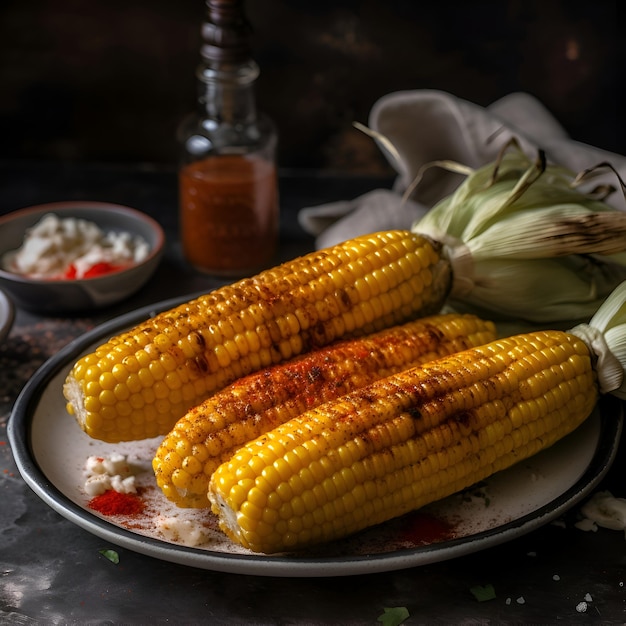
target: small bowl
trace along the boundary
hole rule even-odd
[[[44,314],[64,312],[75,312],[104,307],[121,301],[140,289],[154,273],[163,253],[165,238],[163,230],[157,222],[148,216],[134,209],[119,205],[100,202],[83,202],[73,201],[45,204],[14,211],[0,217],[0,259],[8,252],[17,248],[22,244],[27,229],[35,225],[44,215],[52,213],[61,218],[80,218],[96,223],[103,231],[125,232],[141,237],[149,244],[150,252],[146,259],[125,269],[95,277],[79,279],[34,279],[0,268],[0,286],[11,295],[16,305],[24,309]]]

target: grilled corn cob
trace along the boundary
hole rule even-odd
[[[207,490],[210,476],[220,464],[230,458],[240,446],[304,411],[388,375],[417,364],[495,339],[494,323],[469,315],[448,314],[428,317],[357,339],[345,340],[237,380],[189,411],[165,438],[157,450],[153,462],[157,483],[168,498],[181,507],[208,507]]]
[[[498,340],[395,374],[306,412],[247,444],[214,472],[209,485],[209,498],[224,533],[252,551],[271,553],[294,550],[320,542],[337,539],[392,518],[449,495],[539,452],[575,429],[592,411],[600,388],[626,398],[624,375],[626,359],[626,289],[623,285],[616,308],[622,322],[621,332],[609,318],[600,331],[591,325],[569,331],[539,331]],[[612,362],[610,378],[594,368],[596,345],[610,343],[598,363]]]
[[[111,442],[148,438],[166,434],[186,411],[235,379],[343,337],[373,332],[439,310],[450,285],[449,263],[439,255],[440,245],[423,236],[404,231],[390,231],[360,237],[326,250],[316,252],[265,271],[258,275],[218,289],[204,296],[165,312],[110,340],[79,360],[68,375],[64,388],[68,410],[91,437]]]

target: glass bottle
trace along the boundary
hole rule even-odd
[[[243,0],[207,0],[207,19],[202,28],[203,44],[201,50],[202,62],[197,71],[199,89],[198,112],[182,125],[180,131],[184,157],[179,174],[180,222],[183,253],[188,262],[200,270],[220,276],[241,276],[252,273],[271,263],[277,245],[279,208],[276,157],[277,133],[271,120],[256,110],[254,86],[260,69],[251,56],[249,42],[250,28],[244,13]]]

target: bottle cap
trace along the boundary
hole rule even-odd
[[[207,20],[203,22],[201,31],[204,42],[201,48],[201,56],[208,61],[217,61],[238,64],[244,63],[250,59],[251,51],[249,43],[249,38],[252,32],[252,28],[245,15],[244,8],[244,0],[206,0],[207,10]]]

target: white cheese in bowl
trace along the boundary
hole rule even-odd
[[[107,267],[109,271],[141,262],[150,255],[149,244],[140,237],[135,237],[126,232],[105,232],[94,223],[87,220],[75,218],[63,218],[51,213],[46,215],[35,225],[26,232],[22,245],[17,249],[6,253],[2,259],[2,269],[37,279],[80,279],[89,276],[89,272],[97,268]]]

